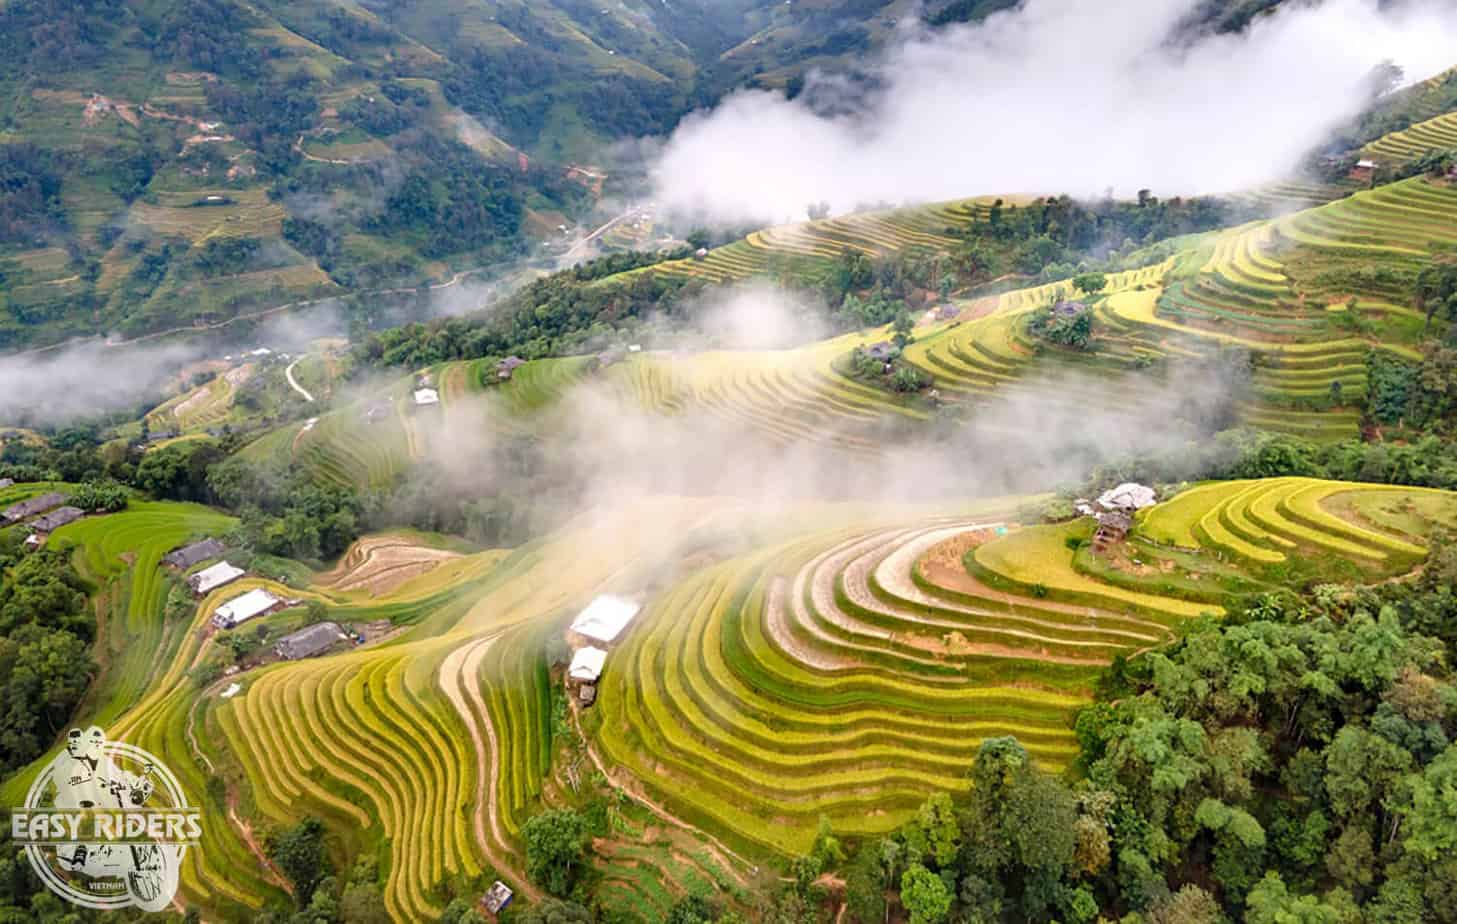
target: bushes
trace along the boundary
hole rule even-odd
[[[113,481],[111,482],[87,482],[71,493],[68,499],[70,504],[89,512],[113,513],[125,509],[129,502],[129,492],[125,487]]]

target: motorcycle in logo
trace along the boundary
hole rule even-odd
[[[12,813],[12,835],[17,845],[23,846],[36,872],[51,890],[79,906],[102,910],[136,907],[149,912],[167,908],[176,894],[181,863],[187,848],[202,836],[198,811],[189,806],[177,778],[150,753],[121,741],[108,741],[102,728],[70,729],[63,749],[37,777],[28,792],[24,808]]]

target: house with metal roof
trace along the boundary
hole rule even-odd
[[[282,660],[297,660],[317,656],[348,637],[337,623],[326,621],[307,626],[282,638],[275,646],[275,651]]]
[[[222,542],[215,538],[208,538],[174,550],[162,558],[162,563],[170,567],[185,571],[207,560],[219,558],[224,554],[225,548]]]
[[[237,580],[246,574],[245,570],[223,561],[190,576],[187,580],[188,585],[197,596],[205,596],[213,591]]]
[[[577,617],[570,626],[570,632],[587,641],[611,645],[642,608],[640,604],[627,598],[611,595],[601,595],[594,599]]]
[[[276,612],[285,606],[284,602],[265,589],[258,588],[234,598],[217,608],[213,616],[213,623],[220,629],[231,629],[249,620]]]
[[[75,507],[66,506],[57,509],[38,518],[31,522],[30,527],[36,534],[48,534],[61,527],[85,517],[85,511]]]
[[[36,515],[40,514],[59,506],[66,500],[66,495],[58,492],[51,492],[15,504],[0,512],[0,519],[7,524],[17,523]]]

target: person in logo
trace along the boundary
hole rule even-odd
[[[104,730],[94,726],[84,730],[74,727],[68,734],[64,753],[56,758],[52,776],[56,789],[54,804],[56,809],[98,809],[123,810],[143,808],[156,790],[150,778],[154,768],[148,763],[140,776],[118,768],[109,755]],[[56,858],[62,870],[91,879],[117,878],[126,880],[128,890],[145,910],[160,910],[171,896],[162,889],[175,875],[168,862],[168,855],[157,844],[95,844],[76,843],[58,845]],[[161,905],[150,907],[160,899]]]

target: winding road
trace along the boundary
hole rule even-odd
[[[302,396],[306,402],[312,402],[315,400],[313,395],[298,383],[294,376],[294,369],[305,357],[299,357],[292,362],[285,370],[286,379],[291,387]]]

